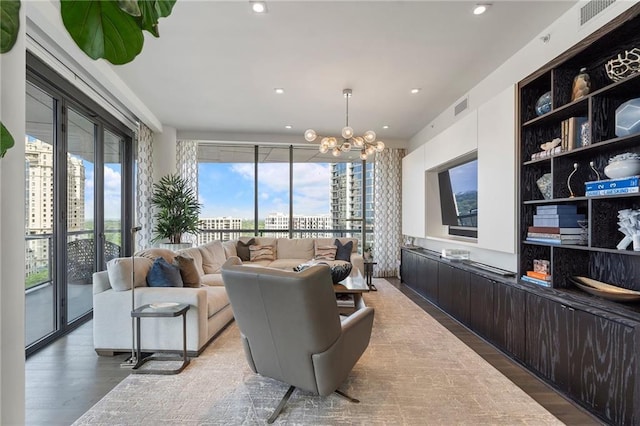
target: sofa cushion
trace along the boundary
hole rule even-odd
[[[229,305],[229,299],[226,290],[222,287],[202,287],[205,289],[207,296],[207,313],[209,318]]]
[[[201,284],[205,286],[224,286],[224,283],[222,279],[222,275],[219,273],[217,274],[207,274],[203,275],[200,279],[201,280]]]
[[[238,257],[236,245],[238,244],[234,241],[224,241],[222,244],[225,252],[225,256],[227,259],[231,257],[236,257],[237,255]]]
[[[197,269],[199,276],[204,275],[204,271],[202,266],[203,262],[202,253],[198,247],[189,247],[191,248],[182,249],[177,251],[175,255],[181,255],[195,259],[194,260],[194,265]]]
[[[172,263],[176,253],[171,250],[162,248],[152,248],[148,249],[142,250],[135,254],[135,256],[145,257],[151,259],[152,261],[159,257],[163,257],[168,263]]]
[[[253,262],[261,260],[275,260],[274,247],[270,245],[252,245],[249,247],[250,253],[250,261]]]
[[[246,240],[239,239],[236,246],[237,255],[241,260],[246,262],[250,260],[250,254],[249,247],[255,243],[255,238],[250,239],[245,241]]]
[[[335,257],[335,260],[342,260],[350,262],[351,258],[351,254],[354,242],[350,241],[344,244],[337,239],[336,238],[335,243],[337,249]]]
[[[318,260],[335,260],[337,249],[337,245],[331,245],[329,246],[316,246],[315,250],[315,254],[314,258]]]
[[[131,280],[132,268],[134,268],[134,283],[135,287],[139,287],[146,286],[146,277],[153,264],[151,259],[144,257],[136,257],[132,260],[129,256],[128,258],[115,258],[107,262],[107,272],[111,286],[114,291],[125,291],[131,289]]]
[[[225,252],[221,241],[214,241],[198,247],[202,255],[202,268],[205,274],[218,273],[222,265],[226,260]]]
[[[175,266],[168,263],[163,257],[159,257],[154,260],[153,264],[146,277],[147,283],[149,287],[183,287],[183,284],[179,269]]]
[[[274,259],[278,259],[277,246],[277,238],[265,237],[255,237],[255,241],[254,245],[269,246],[271,246],[273,250]]]
[[[287,238],[277,238],[277,259],[285,259],[302,258],[308,260],[314,258],[314,239],[310,238],[289,239]]]
[[[183,254],[177,254],[174,259],[174,265],[178,267],[183,283],[184,287],[193,287],[195,288],[200,287],[200,279],[201,275],[196,267],[194,258],[188,256]]]

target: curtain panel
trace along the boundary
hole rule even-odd
[[[152,245],[151,241],[153,237],[153,214],[152,207],[150,202],[153,190],[153,131],[143,123],[139,123],[139,127],[136,133],[137,141],[137,150],[136,157],[137,163],[135,192],[136,190],[136,209],[134,226],[140,226],[141,230],[137,232],[133,248],[134,252],[143,249],[150,248]]]
[[[187,181],[196,195],[198,195],[198,142],[190,140],[178,140],[176,147],[176,165],[177,173]],[[191,234],[185,234],[183,237],[183,242],[197,244],[197,235]]]
[[[374,277],[394,277],[398,275],[398,267],[400,259],[400,248],[402,243],[401,224],[401,200],[402,160],[406,153],[405,149],[387,149],[375,155],[374,196],[375,221],[374,226],[373,260],[378,263],[374,267]]]

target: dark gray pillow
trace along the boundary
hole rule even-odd
[[[353,241],[350,241],[343,245],[337,238],[333,244],[336,245],[337,249],[336,253],[335,260],[341,260],[345,261],[350,262],[351,254],[353,247]]]
[[[249,246],[254,245],[255,243],[255,238],[252,238],[246,242],[241,242],[243,241],[239,240],[236,247],[237,254],[240,259],[245,262],[251,261],[250,260],[250,251]]]
[[[147,283],[149,287],[183,287],[183,282],[181,277],[179,268],[170,264],[162,257],[159,257],[155,259],[153,264],[146,277]]]

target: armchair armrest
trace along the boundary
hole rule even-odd
[[[374,317],[374,308],[366,307],[357,311],[342,322],[342,333],[335,343],[324,352],[311,355],[318,388],[317,390],[320,395],[327,395],[335,391],[354,366],[366,349],[369,343]]]

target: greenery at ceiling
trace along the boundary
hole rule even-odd
[[[156,221],[154,229],[156,236],[152,241],[157,241],[163,239],[168,239],[170,243],[177,244],[181,243],[181,238],[183,233],[199,234],[199,217],[201,206],[198,202],[196,194],[185,179],[175,173],[162,177],[158,183],[153,184],[154,189],[150,202],[156,209],[154,217]]]
[[[64,26],[80,49],[94,60],[102,58],[115,65],[130,63],[141,51],[144,43],[143,31],[147,31],[155,37],[159,37],[158,22],[159,18],[170,16],[176,0],[104,0],[98,1],[76,0],[61,0],[61,13]],[[0,0],[0,54],[10,51],[17,39],[20,26],[19,18],[20,0]],[[0,159],[14,145],[15,141],[8,129],[0,122]]]

